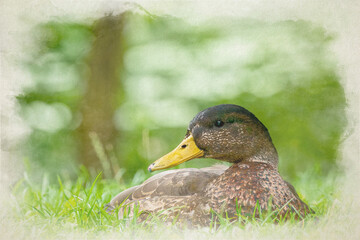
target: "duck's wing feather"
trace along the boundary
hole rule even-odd
[[[224,165],[216,165],[214,166],[200,169],[190,168],[166,171],[155,175],[146,180],[140,185],[129,188],[120,193],[112,199],[110,203],[105,206],[107,211],[111,211],[118,206],[126,201],[127,203],[134,201],[153,197],[168,196],[188,196],[197,193],[203,192],[207,184],[212,180],[224,172],[228,167]]]
[[[198,194],[193,195],[181,196],[156,196],[149,198],[131,201],[126,203],[124,207],[120,208],[118,212],[118,218],[121,219],[128,217],[132,218],[135,212],[137,212],[137,222],[143,222],[149,220],[149,216],[161,219],[162,222],[171,223],[175,221],[181,226],[192,227],[210,225],[211,215],[209,204],[206,204],[206,198]],[[135,206],[138,210],[134,211]]]

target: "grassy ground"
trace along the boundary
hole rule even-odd
[[[218,228],[213,227],[198,229],[180,229],[173,226],[165,226],[156,216],[148,225],[136,223],[136,216],[118,220],[115,216],[109,215],[103,210],[104,204],[108,203],[114,195],[130,186],[118,183],[113,180],[104,180],[99,177],[95,179],[91,179],[85,170],[75,182],[62,180],[59,176],[57,184],[50,184],[45,176],[41,184],[36,184],[26,177],[13,187],[11,197],[11,203],[7,202],[7,207],[4,211],[2,229],[4,239],[59,239],[94,238],[149,239],[238,239],[250,239],[269,238],[284,239],[293,238],[297,239],[320,238],[333,239],[341,236],[356,237],[360,231],[354,232],[353,228],[356,221],[351,221],[349,217],[354,203],[343,198],[341,188],[342,178],[334,172],[326,177],[321,177],[312,170],[301,175],[293,183],[300,195],[316,212],[315,217],[309,217],[302,221],[291,221],[274,224],[271,218],[265,217],[259,220],[248,220],[245,224],[231,223],[224,218]],[[136,181],[140,181],[138,175]]]

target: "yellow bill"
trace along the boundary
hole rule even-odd
[[[202,157],[205,153],[197,147],[193,137],[191,133],[190,135],[181,142],[174,150],[162,157],[157,160],[148,167],[148,169],[150,172],[163,169],[169,168],[190,160],[196,158]]]

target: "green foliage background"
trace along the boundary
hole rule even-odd
[[[120,167],[118,178],[128,183],[138,173],[140,181],[150,163],[176,146],[184,136],[188,123],[199,111],[216,104],[229,103],[241,105],[251,111],[267,126],[280,156],[280,173],[288,179],[298,178],[306,169],[314,169],[313,174],[325,175],[336,168],[337,151],[346,122],[344,110],[346,103],[335,60],[329,49],[334,37],[323,29],[308,22],[300,21],[263,22],[251,19],[215,19],[210,22],[195,25],[170,17],[159,17],[130,14],[123,31],[124,68],[119,77],[123,85],[116,103],[118,107],[113,118],[119,136],[114,146],[114,155]],[[21,144],[23,155],[29,171],[38,176],[45,172],[51,176],[61,175],[70,179],[76,177],[79,169],[78,154],[78,140],[75,133],[82,120],[79,105],[86,90],[86,79],[82,78],[87,70],[86,59],[95,39],[90,20],[87,24],[61,20],[55,20],[38,26],[33,30],[34,48],[28,52],[24,65],[32,82],[18,98],[23,118],[33,131]],[[185,163],[179,167],[203,167],[217,162],[210,159],[199,159]]]

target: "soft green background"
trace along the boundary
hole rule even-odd
[[[113,118],[117,130],[118,138],[114,145],[113,155],[120,168],[116,177],[120,181],[139,181],[148,175],[146,169],[149,164],[176,146],[183,138],[189,121],[201,110],[217,104],[228,103],[241,105],[255,114],[269,130],[280,157],[280,173],[288,179],[300,178],[305,170],[313,169],[312,174],[325,175],[336,169],[337,151],[346,122],[344,110],[346,104],[344,93],[337,74],[336,62],[328,48],[335,37],[318,26],[302,21],[284,21],[271,23],[252,20],[217,19],[200,25],[192,25],[181,20],[169,17],[144,16],[135,14],[128,17],[123,31],[124,67],[118,79],[122,82]],[[88,24],[62,20],[56,20],[36,26],[31,37],[34,41],[33,48],[27,52],[24,66],[32,82],[18,98],[22,117],[33,131],[20,145],[27,172],[39,177],[44,173],[55,179],[56,175],[71,179],[76,177],[79,171],[78,140],[75,133],[83,120],[78,108],[86,90],[86,81],[82,73],[87,71],[86,59],[94,42],[93,22],[89,20]],[[197,159],[184,164],[179,167],[200,167],[214,164],[214,160]]]

